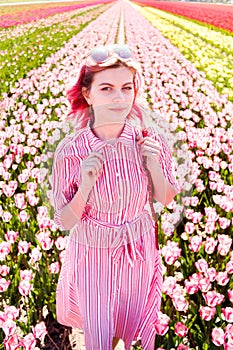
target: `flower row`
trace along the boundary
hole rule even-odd
[[[194,23],[193,22],[156,9],[145,7],[140,7],[135,5],[138,10],[173,44],[178,47],[182,54],[196,66],[196,68],[204,72],[207,79],[211,80],[220,92],[228,95],[230,100],[233,100],[233,80],[232,76],[233,64],[233,37],[223,33],[214,31],[213,29]]]
[[[66,42],[86,26],[89,22],[93,20],[112,4],[107,5],[100,5],[96,7],[92,7],[88,10],[84,12],[80,12],[75,15],[71,12],[69,17],[58,23],[42,25],[37,28],[32,32],[30,32],[18,37],[5,40],[0,45],[2,52],[0,60],[0,74],[1,92],[9,92],[10,90],[19,79],[24,77],[29,71],[38,67],[45,63],[47,58],[57,51]]]
[[[143,5],[154,7],[159,9],[179,15],[208,24],[212,25],[216,27],[224,29],[230,32],[233,32],[233,6],[229,5],[229,6],[219,4],[201,3],[194,3],[186,2],[188,3],[170,1],[170,2],[163,1],[142,0],[136,1],[136,3]]]
[[[40,19],[45,18],[52,15],[65,12],[67,11],[71,11],[84,7],[84,8],[88,5],[96,5],[100,3],[99,1],[92,1],[88,2],[80,2],[77,4],[66,6],[44,6],[37,9],[31,9],[27,11],[13,13],[0,16],[0,28],[6,28],[17,25],[39,20]],[[108,0],[104,0],[100,2],[103,3],[109,2]]]
[[[70,21],[72,16],[75,16],[80,14],[88,10],[93,9],[97,7],[97,5],[90,5],[92,6],[87,6],[74,10],[57,14],[37,20],[37,21],[30,22],[25,24],[20,24],[16,26],[9,28],[5,28],[0,31],[0,35],[1,43],[7,39],[13,39],[25,35],[31,35],[36,29],[40,29],[51,26],[58,23]]]

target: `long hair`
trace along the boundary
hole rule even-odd
[[[141,75],[137,69],[124,62],[117,60],[115,63],[106,67],[88,67],[84,64],[80,70],[78,79],[74,86],[71,87],[67,92],[67,96],[70,103],[70,109],[67,115],[66,119],[67,121],[74,120],[74,129],[81,129],[87,126],[87,125],[90,120],[90,125],[91,127],[94,121],[94,116],[92,108],[88,104],[82,93],[82,88],[84,87],[88,90],[90,90],[93,79],[96,72],[99,72],[109,68],[116,68],[124,66],[131,70],[134,76],[133,80],[134,88],[134,98],[132,107],[130,112],[127,118],[136,120],[138,118],[143,128],[144,127],[143,108],[136,102],[136,98],[139,92],[142,83],[142,79]]]

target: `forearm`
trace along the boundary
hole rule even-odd
[[[79,189],[78,190],[72,199],[62,210],[61,215],[62,225],[68,230],[72,229],[74,226],[81,218],[91,189],[87,187],[80,185]]]
[[[164,175],[163,171],[160,164],[156,162],[153,162],[153,166],[149,167],[149,171],[151,175],[153,187],[153,197],[155,200],[160,202],[165,205],[169,204],[177,193],[177,191],[175,187],[168,181]]]

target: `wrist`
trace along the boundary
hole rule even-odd
[[[151,171],[155,169],[156,170],[162,170],[161,167],[161,163],[160,165],[159,160],[155,158],[156,159],[153,159],[147,160],[147,167],[149,171]]]
[[[88,183],[82,182],[81,183],[79,187],[80,190],[82,194],[86,194],[88,196],[90,192],[91,191],[93,186]]]

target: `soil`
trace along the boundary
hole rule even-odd
[[[48,332],[44,340],[44,344],[41,348],[41,350],[85,350],[85,345],[83,331],[73,328],[64,326],[60,324],[49,314],[46,320],[46,325]],[[124,341],[120,340],[115,350],[125,350]],[[132,347],[131,350],[136,349]]]

